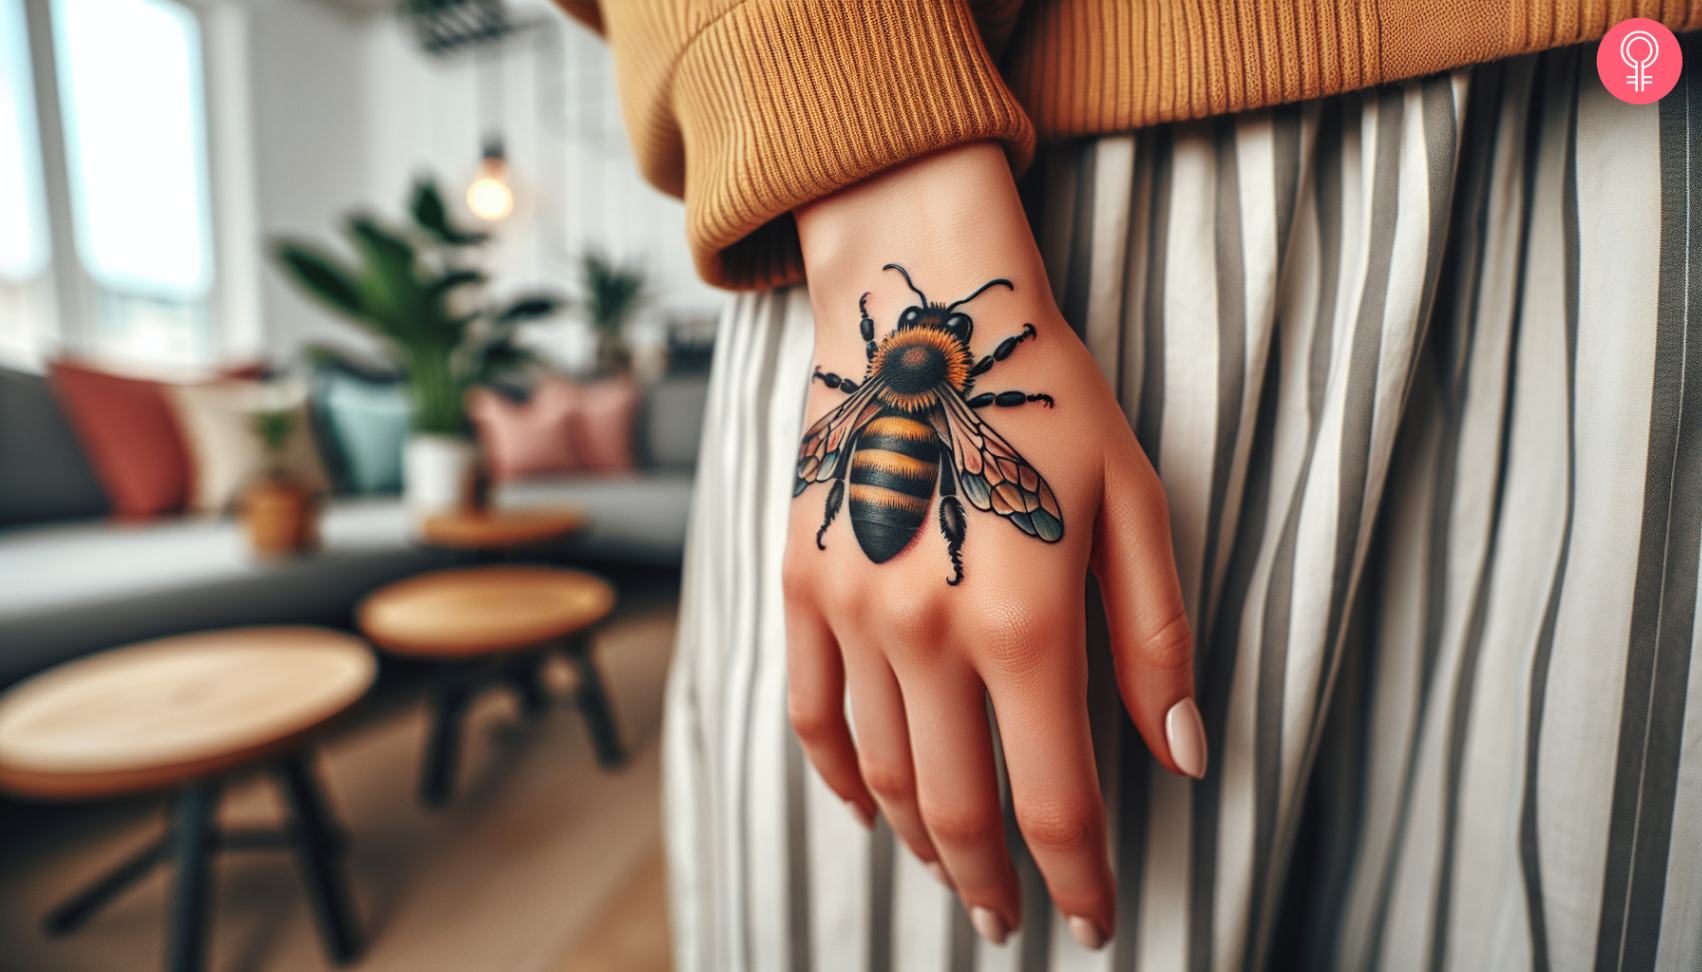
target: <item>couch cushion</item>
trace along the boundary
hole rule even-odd
[[[105,516],[109,509],[105,494],[44,376],[0,369],[0,524],[7,524]]]
[[[654,472],[645,474],[578,476],[519,481],[498,486],[494,502],[507,506],[548,505],[573,505],[587,512],[591,525],[572,538],[566,549],[570,557],[659,565],[678,565],[681,561],[691,500],[692,478],[689,473]]]
[[[0,533],[0,685],[77,655],[153,636],[236,624],[305,622],[347,624],[354,601],[376,586],[442,562],[441,556],[413,548],[405,538],[403,514],[398,503],[389,500],[336,504],[323,519],[324,550],[314,555],[278,561],[256,561],[249,553],[237,523],[222,517],[176,517],[141,523],[95,521],[15,529]]]
[[[389,581],[450,562],[448,555],[418,549],[408,541],[405,515],[397,498],[349,498],[330,504],[322,521],[323,550],[311,555],[279,561],[256,561],[248,552],[238,523],[226,517],[170,517],[142,523],[87,521],[0,530],[0,686],[79,655],[155,636],[228,625],[292,622],[347,625],[361,596]],[[575,505],[587,511],[593,523],[559,551],[566,563],[607,561],[677,566],[682,554],[692,482],[688,474],[654,474],[645,476],[575,477],[508,484],[497,492],[502,505]]]

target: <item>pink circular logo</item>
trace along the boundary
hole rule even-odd
[[[1631,18],[1616,24],[1603,38],[1597,52],[1598,73],[1605,88],[1615,97],[1623,102],[1639,105],[1655,102],[1670,92],[1678,81],[1682,67],[1682,56],[1678,42],[1672,32],[1659,22],[1645,18]]]

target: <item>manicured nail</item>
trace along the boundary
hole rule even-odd
[[[1207,744],[1200,713],[1191,696],[1176,703],[1168,711],[1165,721],[1165,732],[1172,759],[1180,771],[1186,775],[1198,779],[1203,777],[1207,763]]]
[[[979,935],[995,945],[1003,945],[1010,931],[1001,917],[986,908],[977,906],[971,910],[971,923]]]
[[[862,826],[866,829],[873,830],[873,819],[869,811],[853,801],[849,800],[845,800],[845,805]]]
[[[949,877],[941,864],[937,861],[924,863],[927,869],[944,887],[951,888],[951,883]]]
[[[1095,924],[1087,919],[1077,916],[1069,916],[1068,921],[1068,926],[1073,937],[1086,949],[1096,951],[1102,948],[1106,942],[1106,937]]]

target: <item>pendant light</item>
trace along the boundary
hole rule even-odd
[[[490,45],[487,56],[480,61],[475,75],[480,112],[486,134],[483,138],[481,161],[476,175],[467,187],[466,204],[476,217],[488,223],[500,222],[510,216],[514,210],[515,200],[503,138],[491,121],[502,117],[502,44],[500,40]],[[494,71],[494,77],[487,77],[487,71]]]
[[[509,177],[509,170],[501,137],[492,135],[486,138],[478,173],[467,188],[466,201],[471,212],[480,219],[491,223],[500,222],[512,213],[514,206],[514,196]]]

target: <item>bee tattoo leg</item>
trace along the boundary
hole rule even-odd
[[[970,377],[976,377],[990,371],[996,363],[1004,360],[1010,356],[1021,342],[1035,337],[1037,333],[1033,323],[1025,323],[1021,331],[1017,334],[1003,340],[992,353],[982,358],[971,368]]]
[[[955,484],[949,463],[941,463],[939,519],[940,527],[947,544],[947,551],[955,574],[946,580],[949,586],[957,586],[963,578],[963,567],[960,551],[966,532],[967,517],[956,495]]]
[[[1033,402],[1037,402],[1048,408],[1053,407],[1055,403],[1050,395],[1043,393],[1025,393],[1021,391],[1012,390],[995,393],[984,392],[969,399],[967,403],[972,409],[980,409],[995,405],[1001,407],[1013,407]]]
[[[869,293],[865,292],[859,300],[859,308],[861,316],[859,324],[860,334],[865,343],[866,360],[873,361],[877,348],[874,338],[874,322],[866,308],[866,303]]]
[[[824,518],[816,536],[816,544],[819,550],[825,550],[824,536],[829,527],[835,518],[842,504],[845,488],[843,477],[833,480],[827,499],[824,512]]]
[[[860,387],[857,382],[849,378],[843,378],[835,373],[829,372],[823,373],[818,366],[813,374],[812,379],[821,381],[831,389],[838,389],[847,394],[853,393]]]

